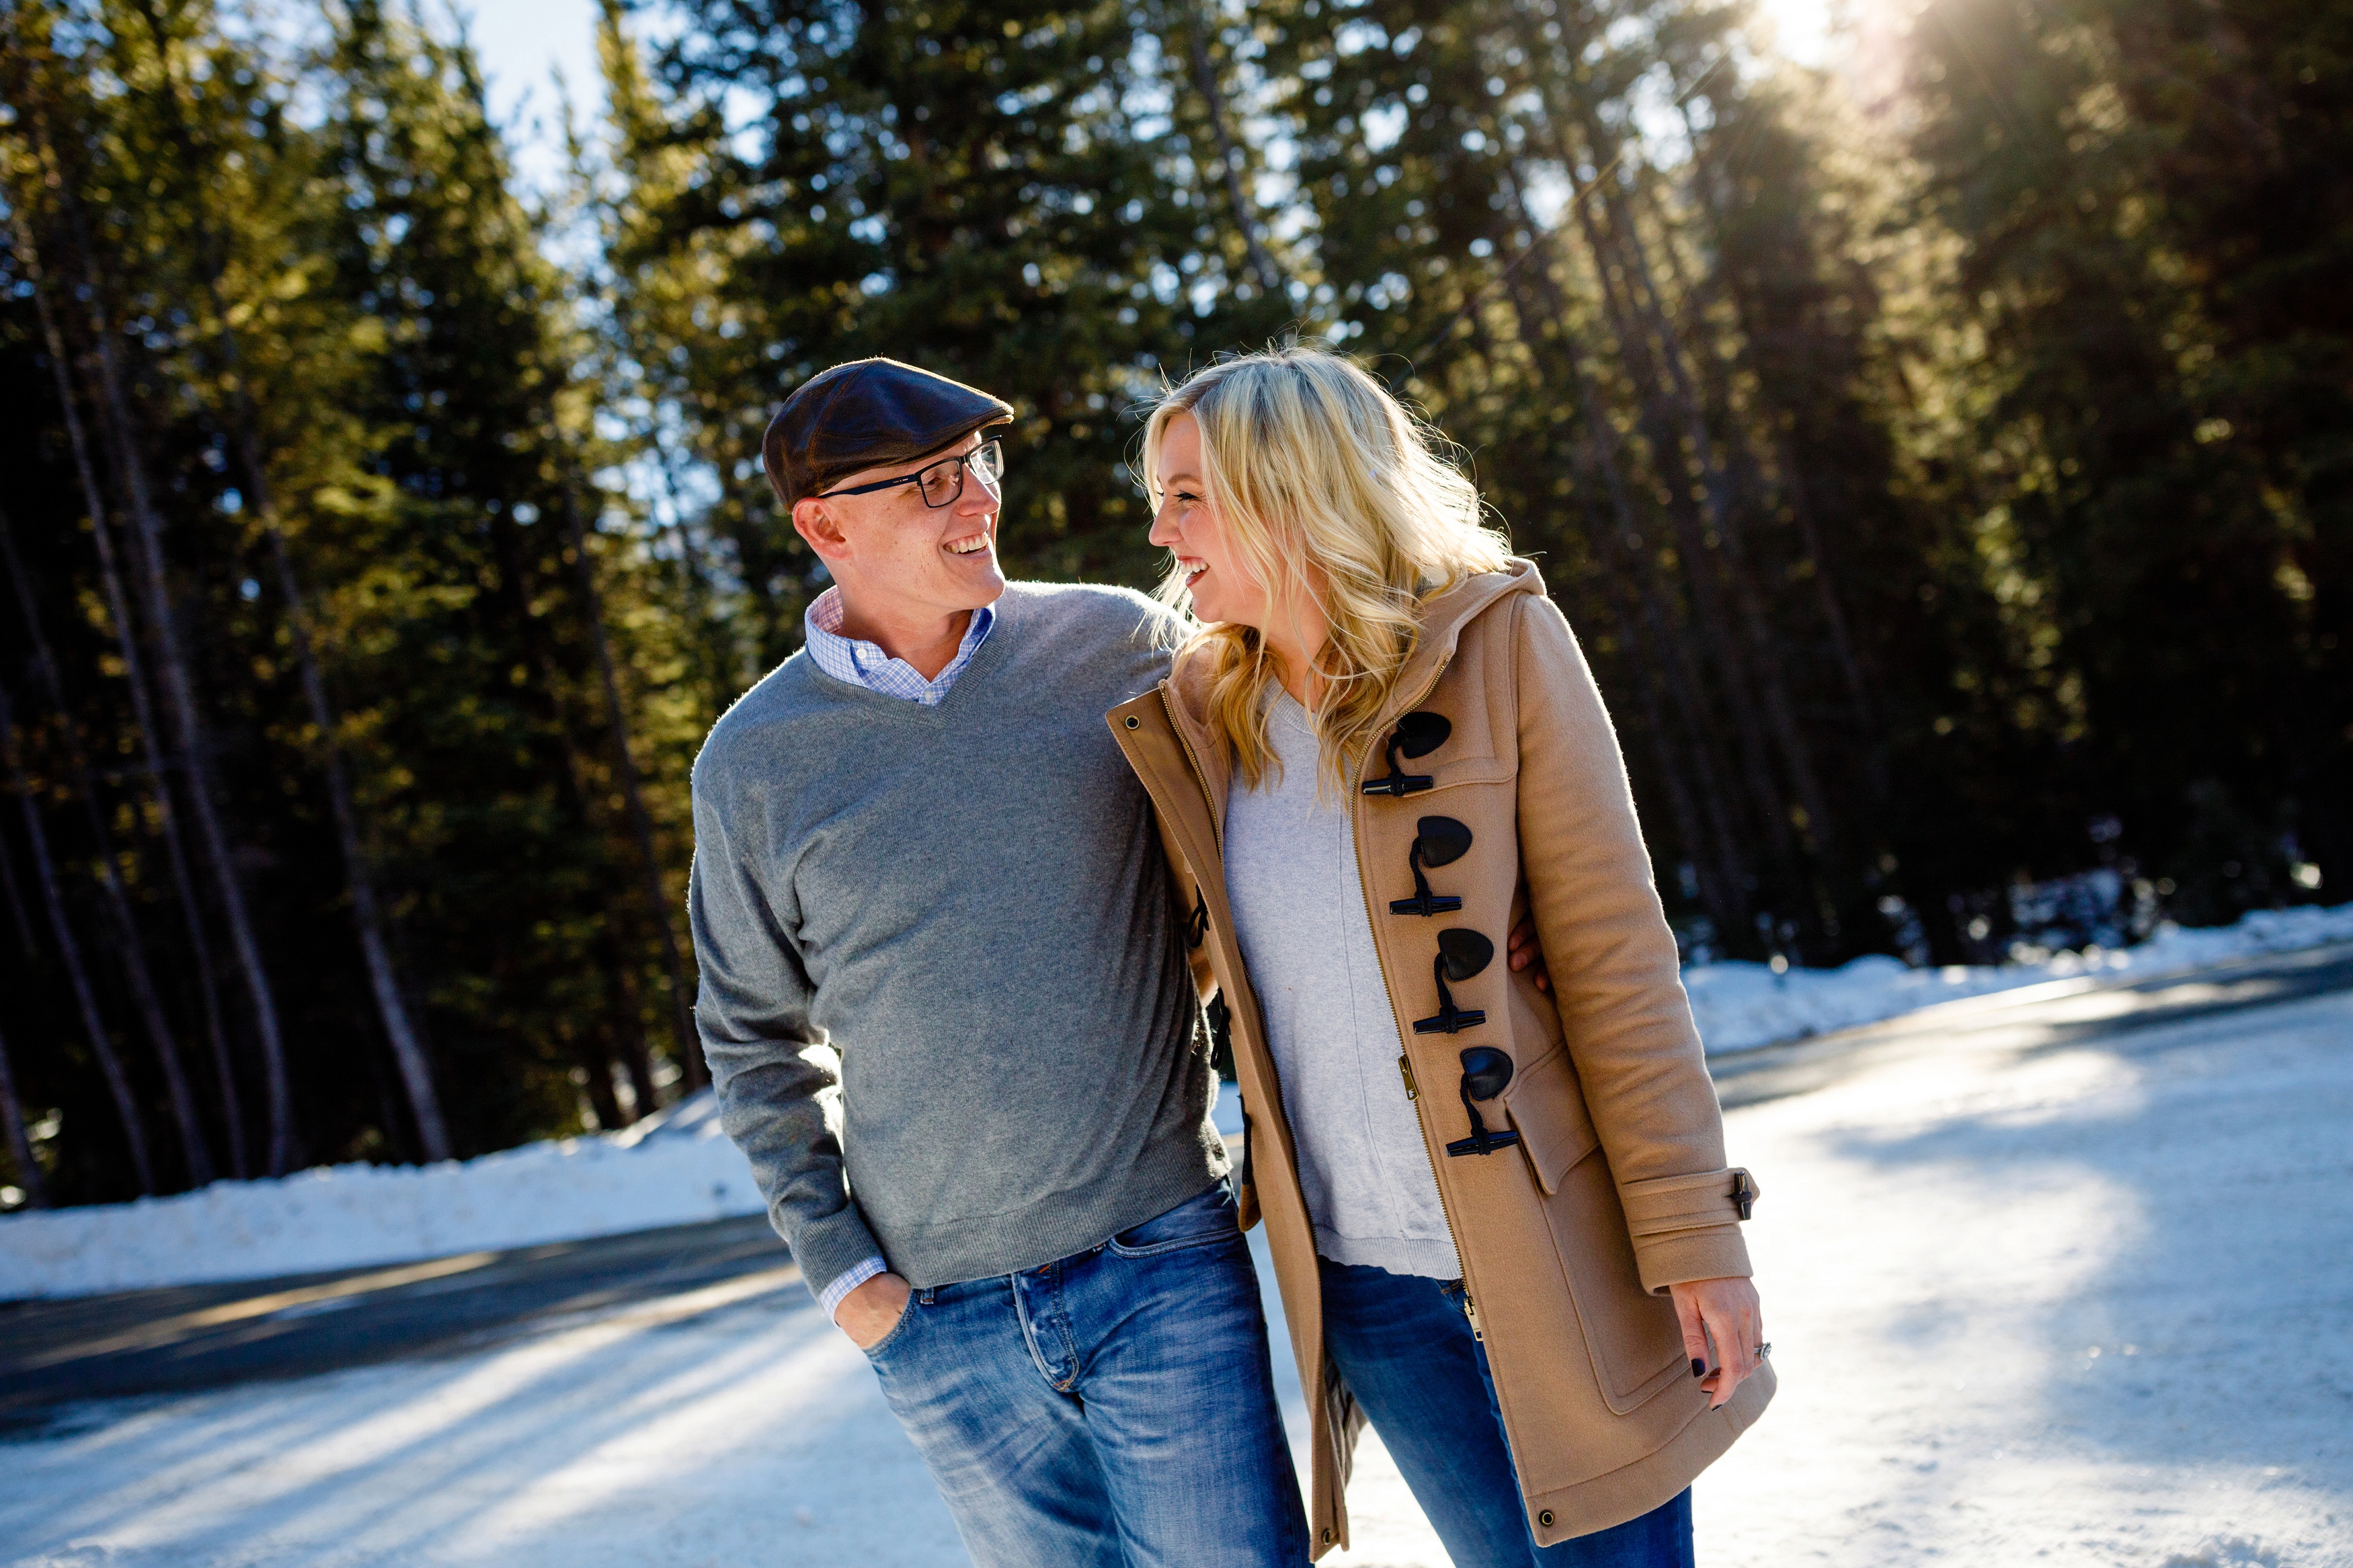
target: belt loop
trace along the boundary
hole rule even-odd
[[[934,1303],[934,1288],[923,1288],[917,1292],[917,1299],[921,1304],[928,1307]]]

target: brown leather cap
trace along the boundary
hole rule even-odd
[[[1011,421],[1014,410],[1008,403],[961,383],[888,358],[877,357],[836,365],[813,377],[793,392],[768,425],[763,442],[764,469],[786,508],[857,471],[925,457],[980,428]]]

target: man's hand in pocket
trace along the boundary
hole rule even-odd
[[[844,1296],[835,1312],[835,1323],[862,1350],[872,1348],[893,1331],[908,1308],[912,1289],[901,1276],[886,1272],[865,1280]]]

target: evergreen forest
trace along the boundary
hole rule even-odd
[[[2017,945],[2129,942],[2161,919],[2202,925],[2353,888],[2353,6],[2319,0],[1865,0],[1838,67],[1781,64],[1740,0],[604,0],[600,83],[574,83],[559,175],[526,182],[462,31],[442,13],[358,0],[0,0],[0,1182],[8,1205],[112,1201],[329,1162],[436,1160],[632,1121],[701,1085],[684,914],[690,762],[714,716],[799,643],[804,608],[826,583],[760,476],[759,433],[786,391],[837,361],[885,353],[969,381],[1015,403],[1002,553],[1015,575],[1151,584],[1159,570],[1132,462],[1144,399],[1214,355],[1297,337],[1345,349],[1437,422],[1578,631],[1615,712],[1669,911],[1692,959],[1996,963]]]

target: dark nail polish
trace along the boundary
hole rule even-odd
[[[1695,1379],[1703,1377],[1705,1373],[1705,1364],[1703,1359],[1694,1358],[1691,1363],[1692,1374]]]

